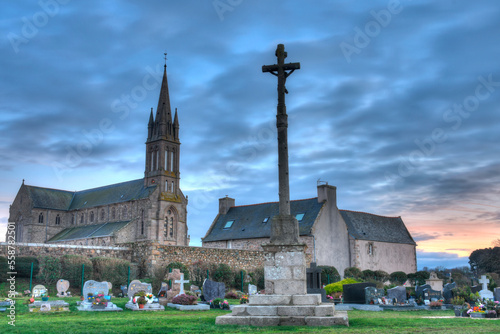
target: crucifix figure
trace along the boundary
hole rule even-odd
[[[287,56],[287,52],[285,52],[283,44],[278,44],[275,54],[277,58],[277,64],[261,66],[264,73],[268,72],[278,77],[278,83],[277,88],[278,94],[277,117],[278,143],[279,188],[279,216],[273,219],[271,226],[271,243],[293,244],[298,242],[298,223],[296,219],[290,215],[289,173],[288,160],[287,135],[287,126],[288,126],[285,101],[285,94],[288,93],[285,87],[286,78],[297,69],[300,69],[300,63],[289,63],[285,64],[284,61]]]

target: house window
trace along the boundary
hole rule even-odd
[[[233,226],[234,220],[229,220],[231,221],[227,221],[225,224],[223,229],[227,229],[231,228],[232,224]]]
[[[43,213],[40,213],[39,216],[38,222],[42,224],[43,222]]]
[[[262,223],[265,224],[268,222],[270,217],[267,217],[263,219]]]
[[[373,243],[369,243],[368,246],[368,255],[373,255]]]
[[[300,222],[303,220],[303,219],[305,215],[305,213],[298,213],[300,214],[296,214],[295,217],[299,223]]]
[[[94,220],[94,213],[95,212],[91,211],[90,216],[90,222],[92,223]]]
[[[58,213],[55,219],[55,223],[56,225],[60,225],[60,216]]]

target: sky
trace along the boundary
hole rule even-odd
[[[417,243],[417,268],[443,266],[449,268],[468,265],[468,257],[474,249],[491,247],[493,241],[500,238],[500,130],[500,34],[500,3],[494,0],[477,2],[453,0],[431,1],[265,1],[261,0],[115,1],[40,0],[7,2],[0,13],[0,98],[0,240],[4,238],[10,207],[24,179],[26,184],[75,191],[143,178],[149,108],[156,107],[166,51],[171,106],[179,111],[181,150],[181,189],[189,198],[187,222],[192,246],[198,246],[218,211],[218,199],[227,195],[236,199],[236,205],[278,201],[278,178],[276,128],[276,77],[261,71],[262,66],[276,63],[275,48],[281,42],[288,53],[287,62],[300,62],[301,68],[288,77],[286,102],[289,122],[290,199],[316,198],[318,180],[337,187],[338,208],[401,217]]]

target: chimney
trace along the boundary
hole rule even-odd
[[[318,196],[318,203],[322,203],[326,201],[331,202],[336,206],[337,205],[336,198],[336,188],[337,187],[326,184],[322,184],[317,186]]]
[[[219,201],[219,214],[226,214],[228,211],[230,207],[235,206],[235,199],[231,198],[229,198],[226,194],[226,197],[224,198],[220,198]]]

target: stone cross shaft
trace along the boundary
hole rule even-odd
[[[285,93],[288,93],[285,86],[286,79],[291,73],[297,69],[300,69],[300,63],[291,63],[285,64],[284,60],[287,56],[287,52],[284,51],[284,44],[279,44],[276,50],[277,64],[271,65],[266,65],[262,66],[262,70],[264,73],[268,72],[278,77],[278,83],[277,88],[278,94],[277,117],[278,140],[279,168],[279,211],[280,215],[290,215],[289,190],[289,176],[288,159],[287,136],[287,125],[288,127],[285,100]]]

